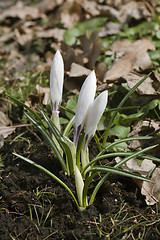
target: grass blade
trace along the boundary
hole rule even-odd
[[[126,156],[130,156],[134,153],[132,152],[113,152],[115,153],[110,153],[97,157],[88,163],[82,171],[81,173],[83,176],[83,174],[86,170],[88,168],[94,164],[98,161],[100,161],[100,160],[112,157],[116,157],[120,156],[118,157]],[[148,155],[140,154],[136,156],[140,157],[138,158],[151,160],[157,162],[159,162],[160,164],[160,158],[155,157]]]
[[[116,174],[127,177],[133,178],[139,180],[150,182],[152,182],[151,180],[147,178],[137,174],[121,169],[118,169],[114,167],[100,166],[94,166],[96,167],[92,167],[89,171],[104,172],[106,172],[112,174]]]
[[[65,128],[63,134],[63,136],[68,136],[70,130],[73,125],[74,119],[76,117],[73,117],[69,122]]]
[[[50,129],[55,137],[58,138],[62,137],[62,135],[60,131],[58,129],[53,123],[51,119],[49,118],[45,112],[38,107],[37,108],[41,115],[43,117],[47,124]]]
[[[103,149],[96,157],[99,157],[100,156],[108,150],[109,148],[114,146],[120,143],[131,141],[136,140],[148,140],[155,139],[159,139],[159,137],[145,136],[139,136],[137,137],[136,135],[135,137],[131,137],[123,139],[118,140],[110,144]]]

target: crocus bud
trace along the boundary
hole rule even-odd
[[[94,100],[96,89],[96,76],[94,70],[88,75],[81,88],[78,100],[75,117],[74,122],[74,138],[73,140],[76,146],[77,146],[79,136],[84,125],[85,120],[89,109]]]
[[[93,137],[97,128],[97,125],[106,107],[108,99],[108,91],[104,91],[95,99],[89,110],[87,117],[87,119],[85,127],[85,143],[86,147],[88,145],[88,141]]]
[[[77,166],[75,168],[75,177],[76,189],[79,202],[80,207],[84,206],[83,205],[83,192],[84,184],[81,173],[80,172]]]
[[[58,115],[59,111],[57,110],[59,109],[58,105],[60,105],[62,100],[63,83],[64,81],[64,65],[63,60],[61,54],[59,50],[58,49],[56,53],[54,56],[51,67],[50,76],[50,90],[51,108],[53,114]]]

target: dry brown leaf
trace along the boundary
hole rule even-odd
[[[159,129],[160,127],[160,122],[155,122],[154,120],[150,119],[148,120],[142,121],[142,122],[140,121],[133,126],[132,130],[128,136],[130,137],[135,136],[141,135],[145,135],[153,133]]]
[[[85,61],[87,68],[93,69],[95,68],[95,64],[99,56],[103,45],[101,40],[97,39],[98,37],[98,32],[93,32],[90,37],[91,38],[88,38],[87,33],[84,35],[79,37],[79,38],[81,42],[82,48],[84,53],[83,54],[84,58],[88,59]]]
[[[11,124],[11,122],[7,115],[0,111],[0,126],[7,126]]]
[[[116,59],[114,63],[110,69],[106,73],[104,81],[112,81],[117,80],[121,78],[126,79],[126,75],[131,72],[135,70],[139,70],[138,71],[147,69],[151,67],[151,61],[147,51],[150,50],[155,50],[155,46],[154,43],[146,39],[141,39],[143,40],[138,40],[133,43],[129,44],[127,45],[129,45],[125,52],[124,53],[121,58]]]
[[[137,20],[145,19],[150,20],[154,13],[153,6],[155,7],[155,5],[157,1],[156,0],[150,1],[140,1],[122,0],[114,0],[116,1],[110,0],[106,0],[106,4],[105,6],[99,5],[97,9],[101,11],[101,14],[104,14],[104,11],[106,14],[110,13],[109,16],[111,16],[115,18],[121,22],[123,24],[127,22],[128,23],[133,19]],[[119,11],[115,10],[118,9]],[[108,8],[109,6],[110,8],[110,9]]]
[[[153,85],[153,79],[150,77],[148,77],[137,89],[137,91],[141,94],[149,95],[153,95],[157,93],[157,91],[153,88],[152,83]],[[144,76],[145,78],[145,75],[141,75],[140,77],[139,75],[132,73],[130,73],[126,75],[126,78],[127,84],[130,89],[134,87]]]
[[[106,5],[112,6],[113,7],[117,9],[120,9],[121,6],[126,3],[127,0],[113,0],[115,1],[111,0],[105,0]]]
[[[117,53],[121,53],[121,55],[125,53],[126,50],[127,52],[127,48],[128,50],[131,45],[133,43],[126,39],[123,40],[118,40],[113,43],[110,47],[110,48],[113,52],[117,54]]]
[[[4,139],[3,135],[0,135],[0,148],[2,148],[4,144]]]
[[[129,134],[128,137],[137,136],[141,136],[154,135],[154,131],[155,132],[160,129],[160,122],[154,122],[156,121],[149,119],[151,120],[140,121],[133,126],[132,130]],[[143,142],[138,140],[134,140],[134,141],[129,142],[129,148],[133,149],[142,148],[145,146],[146,142],[147,141],[143,141]],[[153,145],[158,143],[156,139],[156,143],[153,139],[153,141],[150,140],[150,146],[151,144]],[[156,148],[152,150],[156,151]]]
[[[4,35],[0,37],[0,43],[3,43],[8,41],[14,38],[15,34],[15,32],[9,32],[11,33],[4,34]]]
[[[38,85],[36,85],[36,89],[38,94],[41,95],[43,95],[44,96],[42,104],[43,103],[45,105],[47,105],[49,103],[50,93],[50,88],[42,87]]]
[[[104,5],[97,5],[97,9],[99,10],[101,16],[102,15],[108,17],[110,19],[119,19],[119,11],[118,11],[114,8],[110,6]]]
[[[30,17],[33,19],[39,18],[42,17],[42,16],[37,8],[32,6],[33,7],[25,6],[22,1],[18,1],[17,4],[16,4],[5,10],[1,12],[0,17],[0,21],[4,20],[6,18],[10,17],[15,18],[17,17],[21,19],[24,19],[29,16]]]
[[[92,71],[78,64],[74,63],[72,63],[71,68],[69,74],[70,77],[75,77],[88,76],[90,73]]]
[[[101,62],[97,64],[96,69],[96,74],[98,79],[102,82],[104,78],[106,71],[106,63],[102,62]]]
[[[138,163],[137,164],[137,160],[133,158],[123,165],[122,164],[122,169],[133,173],[137,173],[141,175],[141,176],[148,177],[152,171],[154,171],[151,180],[154,182],[152,183],[144,181],[139,181],[135,180],[135,181],[141,189],[141,194],[145,196],[146,197],[145,202],[146,200],[147,205],[152,205],[160,201],[160,183],[159,185],[160,179],[160,168],[156,168],[156,164],[154,164],[151,160],[145,159],[143,161],[140,167]],[[118,162],[122,159],[120,157],[118,157],[114,159]]]
[[[15,131],[16,127],[10,126],[9,126],[0,126],[0,136],[1,134],[4,138],[9,137],[7,136],[11,134]]]
[[[36,37],[41,38],[53,38],[57,40],[58,41],[62,41],[64,40],[63,36],[65,31],[64,29],[57,28],[53,28],[55,29],[44,30],[36,32]]]
[[[92,16],[96,16],[100,14],[100,12],[97,8],[97,2],[95,1],[81,1],[81,5],[84,10]]]
[[[149,176],[150,172],[157,166],[150,160],[146,159],[143,160],[141,165],[139,165],[136,159],[137,158],[132,158],[134,159],[131,159],[121,166],[121,168],[125,170],[133,173],[136,173],[140,174],[140,175],[145,177]],[[117,163],[122,159],[120,157],[116,157],[115,159]]]
[[[50,11],[55,9],[55,8],[60,5],[65,1],[63,0],[53,0],[55,1],[51,0],[42,0],[40,1],[36,4],[35,5],[40,11],[41,12],[45,13],[46,11]]]
[[[107,22],[100,32],[99,35],[99,37],[106,37],[107,35],[111,35],[118,34],[121,30],[122,27],[120,23],[117,23],[109,21],[110,22]]]
[[[21,46],[25,46],[27,43],[32,41],[33,37],[33,30],[29,28],[25,28],[25,30],[23,27],[23,33],[19,33],[21,32],[17,29],[15,29],[15,34],[16,40]]]
[[[160,181],[160,168],[158,167],[154,170],[151,180],[153,180],[153,183],[146,182],[144,181],[142,185],[141,191],[142,195],[145,195],[146,196],[146,200],[145,200],[147,205],[153,205],[158,202],[160,202],[160,183],[159,185]]]
[[[101,48],[102,50],[102,45],[103,45],[101,40],[97,39],[98,37],[98,33],[94,31],[88,39],[87,32],[83,35],[78,37],[81,43],[81,46],[77,46],[75,45],[71,47],[62,42],[61,47],[63,53],[63,57],[65,64],[65,70],[67,71],[70,69],[71,65],[73,62],[86,67],[90,69],[95,69],[95,64],[100,54]]]
[[[79,48],[74,48],[67,45],[63,42],[62,43],[61,48],[62,50],[64,62],[65,69],[67,72],[70,68],[72,63],[74,62],[83,66],[84,64],[84,60],[83,51]]]
[[[4,90],[1,86],[0,88],[0,93],[1,95],[4,91]]]
[[[119,13],[118,19],[119,21],[124,23],[125,22],[129,23],[131,19],[139,20],[142,19],[149,19],[151,18],[153,14],[153,10],[152,6],[148,3],[147,2],[143,2],[129,1],[129,2],[122,6]]]
[[[55,18],[59,19],[60,22],[63,23],[65,28],[71,28],[77,23],[78,23],[83,15],[82,9],[79,0],[66,0],[59,8],[56,13],[56,14]]]

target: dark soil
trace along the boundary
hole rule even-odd
[[[24,128],[18,129],[15,134],[10,137],[10,140],[26,130],[26,134],[22,136],[29,140],[15,142],[7,141],[1,151],[4,161],[4,167],[1,174],[1,179],[0,198],[1,202],[0,219],[0,239],[5,240],[11,239],[20,240],[35,240],[64,239],[68,240],[77,239],[93,240],[91,239],[144,239],[148,240],[155,239],[160,239],[159,233],[160,231],[158,206],[150,207],[146,206],[144,198],[131,179],[124,178],[117,176],[111,176],[105,183],[99,192],[93,205],[89,206],[83,213],[78,212],[72,198],[68,195],[67,191],[51,178],[41,171],[17,158],[12,155],[13,150],[28,157],[36,162],[40,163],[66,182],[69,187],[74,191],[74,177],[65,177],[58,162],[54,157],[50,150],[44,143],[39,141],[33,133],[28,131]]]

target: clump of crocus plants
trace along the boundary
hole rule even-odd
[[[53,153],[57,158],[61,165],[65,175],[75,175],[75,184],[76,194],[74,194],[66,184],[56,175],[40,165],[27,158],[16,153],[14,155],[42,170],[63,186],[72,197],[79,211],[83,211],[85,208],[93,203],[96,195],[100,187],[110,174],[120,174],[124,176],[135,178],[141,180],[150,181],[150,180],[141,176],[123,170],[119,167],[132,158],[138,156],[144,159],[144,154],[143,153],[156,146],[148,147],[138,152],[130,152],[128,153],[124,152],[108,153],[109,149],[118,143],[125,142],[137,139],[149,139],[153,137],[133,137],[115,141],[108,145],[106,144],[109,131],[116,115],[116,111],[114,114],[104,134],[104,139],[102,149],[97,156],[90,160],[88,145],[91,140],[94,136],[97,128],[97,125],[106,108],[108,100],[108,91],[101,92],[95,99],[96,89],[96,76],[94,70],[90,73],[82,85],[79,96],[75,114],[66,126],[62,133],[59,119],[60,107],[62,100],[63,85],[64,79],[64,66],[63,59],[59,51],[57,51],[53,59],[50,74],[50,98],[52,115],[50,119],[43,109],[38,108],[40,116],[30,108],[23,103],[8,95],[12,100],[21,105],[26,109],[25,114],[28,118],[41,133],[50,146]],[[98,165],[99,161],[113,156],[124,156],[120,162],[111,167],[108,166]],[[118,107],[120,108],[129,96],[147,77],[139,82],[120,103]],[[88,196],[88,190],[92,184],[91,188],[93,193]],[[73,129],[73,137],[70,139],[70,133]],[[145,158],[150,159],[148,155],[145,155]]]

